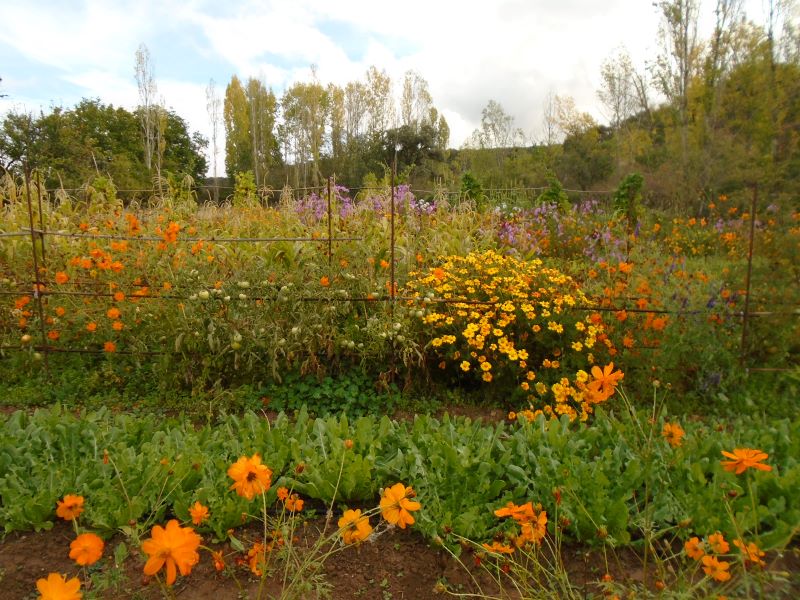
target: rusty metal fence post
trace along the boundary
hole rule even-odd
[[[31,245],[33,270],[33,296],[36,303],[40,327],[41,341],[44,360],[45,374],[49,378],[48,346],[43,304],[42,297],[44,289],[41,281],[36,239],[36,231],[34,226],[33,209],[30,186],[30,179],[31,173],[27,162],[24,167],[24,171],[26,194],[26,198],[29,221]],[[42,243],[42,249],[44,249],[44,237],[40,229],[39,235]]]
[[[396,290],[395,280],[396,276],[395,253],[396,238],[395,221],[396,208],[395,203],[395,195],[397,159],[397,153],[395,152],[391,175],[391,194],[390,217],[390,272],[389,293],[391,326],[393,333],[391,337],[391,359],[390,381],[394,381],[396,370],[396,343],[394,330],[395,316]]]

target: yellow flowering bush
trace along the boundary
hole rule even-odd
[[[512,400],[527,400],[529,407],[519,413],[531,419],[542,413],[549,416],[568,415],[570,419],[587,419],[595,404],[607,400],[622,373],[614,373],[612,385],[597,383],[598,378],[607,379],[611,370],[597,368],[598,358],[615,351],[599,314],[591,311],[592,303],[573,279],[556,269],[547,267],[538,259],[525,261],[489,250],[464,256],[441,256],[437,266],[411,273],[405,288],[408,306],[420,324],[423,335],[430,336],[425,346],[442,371],[449,371],[462,380],[513,386]]]

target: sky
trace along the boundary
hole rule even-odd
[[[480,123],[481,111],[491,98],[501,104],[530,139],[541,139],[543,107],[549,94],[571,95],[579,110],[589,112],[600,122],[608,121],[597,98],[602,61],[624,46],[640,68],[657,54],[658,15],[650,0],[406,0],[399,2],[368,0],[0,0],[0,95],[0,115],[10,110],[38,111],[57,106],[69,107],[86,97],[133,109],[139,100],[134,72],[135,52],[141,43],[150,51],[159,96],[195,129],[210,138],[210,123],[206,107],[206,88],[212,78],[221,97],[232,75],[261,78],[279,97],[294,81],[309,81],[313,64],[322,84],[362,80],[370,64],[387,71],[393,79],[398,97],[403,73],[412,68],[428,81],[435,106],[444,114],[451,129],[450,146],[459,147]],[[763,24],[766,0],[743,0],[748,18]],[[700,30],[710,31],[713,15],[713,0],[703,0]],[[217,157],[220,175],[225,154]]]

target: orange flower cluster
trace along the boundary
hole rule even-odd
[[[531,501],[521,505],[516,505],[512,502],[508,502],[505,506],[494,511],[495,516],[502,518],[511,517],[520,527],[520,532],[509,537],[518,549],[530,544],[540,544],[546,535],[548,519],[546,511],[542,510],[542,505],[538,503],[534,506]],[[496,552],[496,548],[484,544],[485,549]]]
[[[288,488],[284,487],[280,487],[277,491],[277,498],[282,501],[287,510],[291,512],[298,512],[302,510],[305,502],[300,498],[298,494],[289,492]]]
[[[415,524],[415,520],[411,512],[421,509],[421,504],[413,499],[417,496],[412,487],[406,486],[402,483],[397,483],[384,489],[379,505],[380,512],[386,523],[405,529],[406,526]],[[345,544],[357,544],[367,539],[373,531],[368,514],[364,514],[359,509],[345,511],[338,522],[339,532]]]
[[[700,561],[707,576],[719,582],[728,581],[731,577],[730,568],[732,563],[719,559],[719,555],[727,555],[730,551],[730,545],[721,533],[717,532],[710,535],[702,542],[696,535],[685,542],[684,547],[686,554],[695,561]],[[753,542],[747,543],[740,539],[736,539],[733,543],[740,551],[746,566],[754,566],[763,567],[767,565],[763,560],[765,553]]]
[[[170,222],[167,227],[163,232],[162,236],[165,243],[169,244],[173,244],[177,242],[177,238],[181,228],[180,224],[174,222]]]
[[[56,509],[57,516],[68,521],[72,521],[78,534],[76,538],[70,543],[69,557],[80,566],[84,567],[92,565],[101,559],[104,549],[104,542],[99,536],[90,532],[79,533],[80,529],[76,521],[84,510],[85,498],[79,495],[67,494],[57,502]],[[47,578],[37,580],[36,585],[40,595],[38,600],[79,600],[83,597],[80,588],[80,581],[76,578],[68,579],[57,573],[50,573]]]
[[[707,549],[718,555],[727,553],[729,549],[729,545],[721,534],[718,532],[708,537],[706,541],[702,541],[697,537],[693,537],[685,542],[684,547],[686,554],[694,560],[702,562],[704,572],[710,577],[721,582],[731,579],[730,568],[730,563],[726,561],[722,561],[712,554],[707,554]]]

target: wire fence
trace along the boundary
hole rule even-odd
[[[26,351],[33,349],[44,354],[45,372],[49,370],[48,355],[52,353],[103,354],[105,350],[97,348],[57,347],[49,344],[45,324],[43,299],[49,296],[114,297],[116,292],[50,289],[42,278],[40,266],[46,265],[46,240],[49,236],[85,240],[105,240],[143,242],[162,242],[164,237],[80,232],[48,231],[43,220],[42,186],[36,184],[36,212],[31,187],[31,173],[26,168],[24,186],[29,225],[27,229],[0,233],[0,241],[15,238],[29,238],[32,261],[32,278],[27,284],[32,293],[40,326],[41,343],[32,345],[5,345],[1,350]],[[329,268],[333,257],[333,245],[344,242],[363,241],[361,237],[334,237],[333,232],[333,199],[336,193],[335,177],[328,177],[325,186],[295,188],[296,192],[319,192],[325,201],[326,236],[230,237],[202,236],[181,236],[177,241],[185,243],[244,244],[266,244],[283,242],[325,245]],[[301,296],[292,299],[302,302],[332,304],[344,302],[370,303],[387,306],[393,321],[397,302],[419,302],[419,298],[399,295],[397,289],[396,262],[396,234],[397,202],[400,192],[393,170],[390,185],[389,244],[389,277],[388,294],[348,297],[326,296]],[[725,311],[725,316],[741,320],[740,363],[747,371],[779,372],[795,370],[791,368],[765,367],[746,364],[749,323],[752,318],[776,316],[800,317],[800,307],[793,310],[750,310],[751,285],[755,230],[758,202],[758,189],[754,188],[751,202],[746,275],[743,311]],[[625,305],[603,306],[576,306],[569,309],[583,312],[633,313],[684,316],[706,314],[703,310],[648,308]],[[427,299],[428,303],[466,307],[472,305],[499,306],[503,301],[493,302],[434,297]],[[138,295],[137,300],[187,301],[192,297],[184,294],[159,293]],[[490,188],[484,191],[492,194],[542,193],[548,187],[520,187],[516,188]],[[116,352],[123,354],[150,356],[182,354],[177,352],[144,349]],[[280,301],[280,295],[263,295],[247,296],[249,302],[273,303]],[[563,190],[569,193],[583,195],[608,196],[614,192],[607,190]],[[445,190],[415,190],[418,194],[461,195],[461,192],[449,192]],[[106,287],[102,282],[74,281],[69,284],[84,287]],[[394,374],[396,358],[393,339],[390,343],[390,372]],[[18,290],[0,290],[0,296],[18,296]],[[116,190],[127,192],[152,193],[152,190]],[[348,189],[350,192],[376,189],[364,187]],[[85,187],[69,190],[61,188],[62,192],[85,191]],[[124,289],[127,293],[136,295],[137,289]],[[33,217],[38,213],[38,227]],[[774,306],[787,306],[775,302]]]

